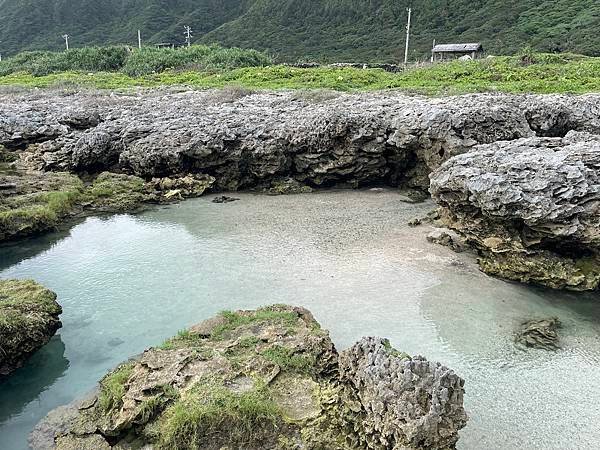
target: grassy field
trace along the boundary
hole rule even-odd
[[[374,69],[331,68],[327,67],[303,69],[280,65],[231,68],[236,65],[190,67],[183,64],[180,69],[169,69],[150,74],[146,69],[139,71],[144,74],[135,76],[124,72],[103,72],[67,71],[38,76],[30,72],[20,71],[0,76],[0,85],[43,88],[48,87],[87,87],[103,89],[123,89],[137,87],[149,87],[183,85],[198,89],[237,86],[252,89],[325,89],[343,91],[360,91],[394,89],[430,95],[439,95],[494,91],[518,93],[577,93],[600,92],[600,59],[570,54],[540,54],[524,52],[517,56],[509,57],[498,57],[476,61],[458,61],[412,69],[396,74]],[[243,57],[235,64],[244,65]]]

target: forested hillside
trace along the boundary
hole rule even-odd
[[[426,58],[434,38],[439,42],[482,41],[490,54],[511,54],[526,46],[542,51],[552,52],[569,51],[591,55],[600,55],[600,1],[594,0],[379,0],[76,0],[0,0],[0,51],[5,54],[30,49],[58,49],[62,44],[61,34],[70,33],[72,46],[114,43],[136,43],[136,29],[142,29],[145,43],[170,42],[181,43],[183,39],[183,24],[189,24],[195,31],[195,42],[217,42],[227,46],[249,47],[268,51],[281,60],[301,60],[387,62],[397,61],[403,51],[406,8],[411,2],[413,9],[413,29],[411,59]]]

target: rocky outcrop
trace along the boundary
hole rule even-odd
[[[596,132],[600,131],[600,96],[544,96],[474,95],[445,98],[410,97],[394,93],[368,94],[335,94],[323,96],[293,92],[257,93],[232,100],[215,91],[174,92],[157,90],[134,92],[126,95],[81,93],[66,96],[50,93],[0,96],[0,144],[10,149],[22,149],[22,160],[30,167],[46,170],[61,170],[81,172],[122,171],[145,178],[201,173],[216,177],[215,188],[231,190],[258,187],[270,188],[272,181],[286,179],[313,187],[333,185],[357,186],[377,182],[427,187],[429,173],[450,157],[466,152],[477,145],[534,136],[562,136],[570,130]]]
[[[196,174],[170,178],[154,178],[148,182],[138,177],[132,175],[104,172],[85,183],[75,174],[64,172],[12,171],[5,173],[0,172],[0,242],[29,236],[53,229],[61,223],[74,217],[98,213],[130,212],[137,210],[147,203],[156,203],[169,202],[202,195],[214,182],[214,178],[206,175]]]
[[[102,380],[97,394],[51,413],[32,433],[30,443],[33,449],[187,448],[208,449],[238,448],[251,449],[360,449],[389,450],[403,448],[426,449],[452,449],[458,440],[458,431],[465,426],[467,418],[463,406],[464,381],[448,368],[420,357],[412,358],[393,349],[386,339],[365,338],[338,356],[327,332],[322,329],[309,312],[301,308],[274,306],[257,310],[226,313],[204,322],[117,368]]]
[[[30,280],[0,280],[0,378],[9,374],[23,365],[29,356],[46,344],[61,326],[59,316],[62,312],[61,308],[56,301],[56,296],[53,292]]]
[[[594,290],[600,285],[600,136],[584,133],[570,132],[563,138],[531,138],[479,146],[467,154],[458,156],[447,162],[431,175],[431,193],[441,208],[441,216],[446,225],[460,232],[481,252],[481,268],[488,273],[525,282],[533,282],[556,288],[565,288],[575,290]]]
[[[537,320],[531,320],[523,323],[515,336],[515,342],[525,347],[530,347],[548,350],[557,350],[559,347],[559,335],[557,330],[562,326],[559,318],[548,318]]]

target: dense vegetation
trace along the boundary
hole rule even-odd
[[[600,3],[596,0],[276,0],[179,0],[175,2],[146,0],[0,0],[0,53],[13,54],[23,50],[58,49],[64,46],[61,35],[68,32],[72,46],[119,44],[136,44],[136,31],[141,28],[145,43],[152,44],[162,42],[183,43],[183,24],[193,26],[195,42],[216,42],[224,45],[265,50],[281,61],[299,60],[381,62],[398,61],[403,50],[406,7],[412,4],[413,12],[411,59],[427,58],[432,42],[481,41],[490,54],[513,54],[526,45],[545,52],[572,52],[600,56]]]
[[[133,51],[123,46],[107,47],[91,47],[60,52],[38,51],[21,53],[13,57],[0,62],[0,76],[21,72],[25,72],[36,76],[40,76],[69,71],[92,72],[116,72],[120,71],[131,76],[138,76],[161,72],[168,70],[223,70],[244,67],[263,66],[271,63],[271,59],[264,54],[253,50],[243,50],[235,48],[224,48],[214,45],[210,46],[196,45],[189,48],[185,47],[176,49],[166,48],[159,49],[148,47]]]
[[[231,87],[249,89],[323,89],[343,91],[394,89],[433,95],[491,91],[510,92],[567,93],[600,92],[600,59],[569,54],[554,55],[525,52],[514,57],[499,57],[476,61],[459,61],[416,68],[395,74],[376,69],[361,69],[324,67],[308,69],[303,69],[280,65],[261,67],[246,67],[230,70],[192,71],[173,70],[141,76],[132,77],[120,72],[110,73],[65,72],[36,77],[26,73],[17,73],[0,78],[0,85],[32,87],[74,87],[87,86],[99,88],[118,89],[140,86],[151,87],[165,85],[186,85],[194,88]],[[298,95],[317,95],[305,93]]]

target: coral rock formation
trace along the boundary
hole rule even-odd
[[[30,443],[34,449],[130,448],[183,449],[220,449],[224,448],[265,449],[358,449],[389,450],[401,448],[428,449],[452,449],[458,439],[458,431],[465,426],[467,418],[463,406],[463,380],[445,366],[396,352],[385,339],[365,338],[339,357],[329,337],[306,309],[283,306],[273,306],[257,310],[225,313],[191,328],[157,348],[148,349],[141,357],[121,365],[102,380],[98,394],[50,413],[32,432]]]
[[[30,280],[0,280],[0,377],[8,375],[16,369],[22,366],[29,356],[47,343],[61,326],[59,316],[62,312],[61,308],[56,301],[56,296],[53,292]]]
[[[600,284],[600,137],[586,133],[570,132],[563,138],[531,138],[479,146],[470,152],[451,159],[431,175],[431,193],[441,208],[441,215],[446,225],[460,232],[481,251],[481,268],[488,273],[525,282],[533,282],[556,288],[579,290],[597,289]]]

